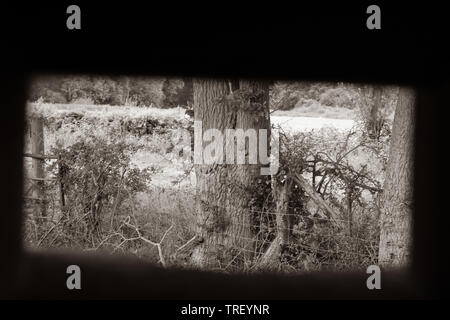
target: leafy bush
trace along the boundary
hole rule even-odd
[[[192,80],[184,79],[172,78],[174,79],[165,79],[162,89],[164,95],[163,108],[171,108],[181,106],[186,106],[192,101],[193,97],[192,98],[193,93]]]
[[[65,97],[62,93],[55,91],[54,91],[50,89],[46,89],[44,94],[42,102],[64,103],[67,103],[67,101]]]
[[[315,105],[321,106],[336,107],[351,109],[356,109],[360,102],[359,98],[361,93],[356,85],[345,83],[329,83],[325,82],[321,83],[313,82],[275,82],[271,90],[271,108],[277,110],[290,110],[296,107],[309,107]]]
[[[151,178],[151,170],[140,170],[130,165],[130,147],[122,141],[107,142],[103,139],[95,136],[90,136],[85,140],[77,142],[67,148],[53,148],[52,152],[59,157],[58,162],[51,165],[49,169],[57,175],[64,191],[65,205],[62,209],[62,217],[64,221],[66,238],[59,241],[75,242],[80,245],[87,241],[92,245],[99,239],[105,231],[109,231],[122,211],[129,211],[129,201],[139,192],[146,190],[147,184]]]
[[[93,105],[95,103],[93,99],[89,97],[80,97],[71,101],[71,104],[86,105]]]
[[[326,106],[335,106],[344,107],[352,109],[356,107],[354,103],[354,97],[352,97],[348,89],[341,87],[336,88],[331,88],[322,93],[319,97],[319,102]]]

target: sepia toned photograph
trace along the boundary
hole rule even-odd
[[[346,303],[316,308],[312,300],[332,301],[369,300],[431,300],[449,298],[447,214],[444,192],[445,174],[445,112],[448,101],[450,67],[446,10],[442,5],[383,2],[354,3],[330,2],[219,4],[156,2],[33,2],[24,4],[16,1],[2,7],[4,65],[0,74],[2,161],[0,228],[0,300],[77,301],[102,300],[85,313],[81,305],[66,308],[74,318],[94,314],[96,307],[103,318],[123,313],[123,317],[182,319],[186,317],[229,318],[252,316],[289,319],[310,307],[312,312],[335,317],[341,305],[346,318],[350,313]],[[388,303],[403,315],[421,304],[414,302],[411,306]],[[6,301],[12,312],[28,309],[38,313],[40,302],[24,309]],[[383,314],[382,303],[352,315],[361,318],[370,310]],[[60,317],[67,313],[50,312]]]
[[[69,250],[131,256],[162,267],[213,271],[221,273],[250,273],[299,274],[307,272],[364,270],[371,265],[387,267],[409,266],[411,260],[414,156],[415,91],[407,86],[337,82],[159,77],[76,74],[56,75],[47,74],[33,76],[28,89],[25,123],[23,159],[23,243],[29,249]]]

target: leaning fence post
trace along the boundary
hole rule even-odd
[[[31,150],[32,154],[42,157],[32,157],[32,179],[34,179],[35,186],[34,191],[34,197],[38,199],[41,204],[41,215],[44,216],[46,215],[45,187],[44,183],[45,177],[45,170],[44,166],[45,162],[44,142],[43,119],[41,116],[35,116],[30,118]]]
[[[289,208],[288,206],[292,182],[291,179],[285,178],[284,182],[278,181],[282,178],[278,175],[272,177],[273,193],[276,204],[276,219],[277,233],[275,238],[266,251],[261,257],[258,266],[260,269],[264,269],[272,263],[276,262],[277,260],[283,252],[282,249],[289,244],[289,238],[292,227],[289,218]]]

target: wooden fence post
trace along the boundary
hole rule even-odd
[[[64,216],[65,212],[66,204],[65,197],[64,182],[65,168],[64,164],[62,161],[61,156],[58,156],[58,169],[59,183],[60,199],[61,211]]]
[[[34,179],[35,188],[34,189],[34,197],[37,198],[41,205],[41,215],[44,216],[46,215],[45,183],[45,166],[44,168],[45,161],[44,154],[45,156],[44,144],[43,117],[32,117],[30,120],[31,151],[32,154],[39,155],[43,157],[41,159],[33,157],[32,160],[32,179]]]

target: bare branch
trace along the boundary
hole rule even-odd
[[[138,237],[134,238],[131,239],[134,240],[141,240],[154,246],[157,247],[159,257],[159,261],[165,268],[166,264],[162,250],[161,244],[164,239],[169,232],[173,227],[173,225],[166,230],[166,231],[160,241],[161,242],[154,242],[142,236],[142,235],[139,229],[135,226],[129,223],[129,222],[131,218],[129,215],[126,220],[122,223],[125,225],[135,230],[138,235]],[[128,240],[130,239],[125,239]]]

